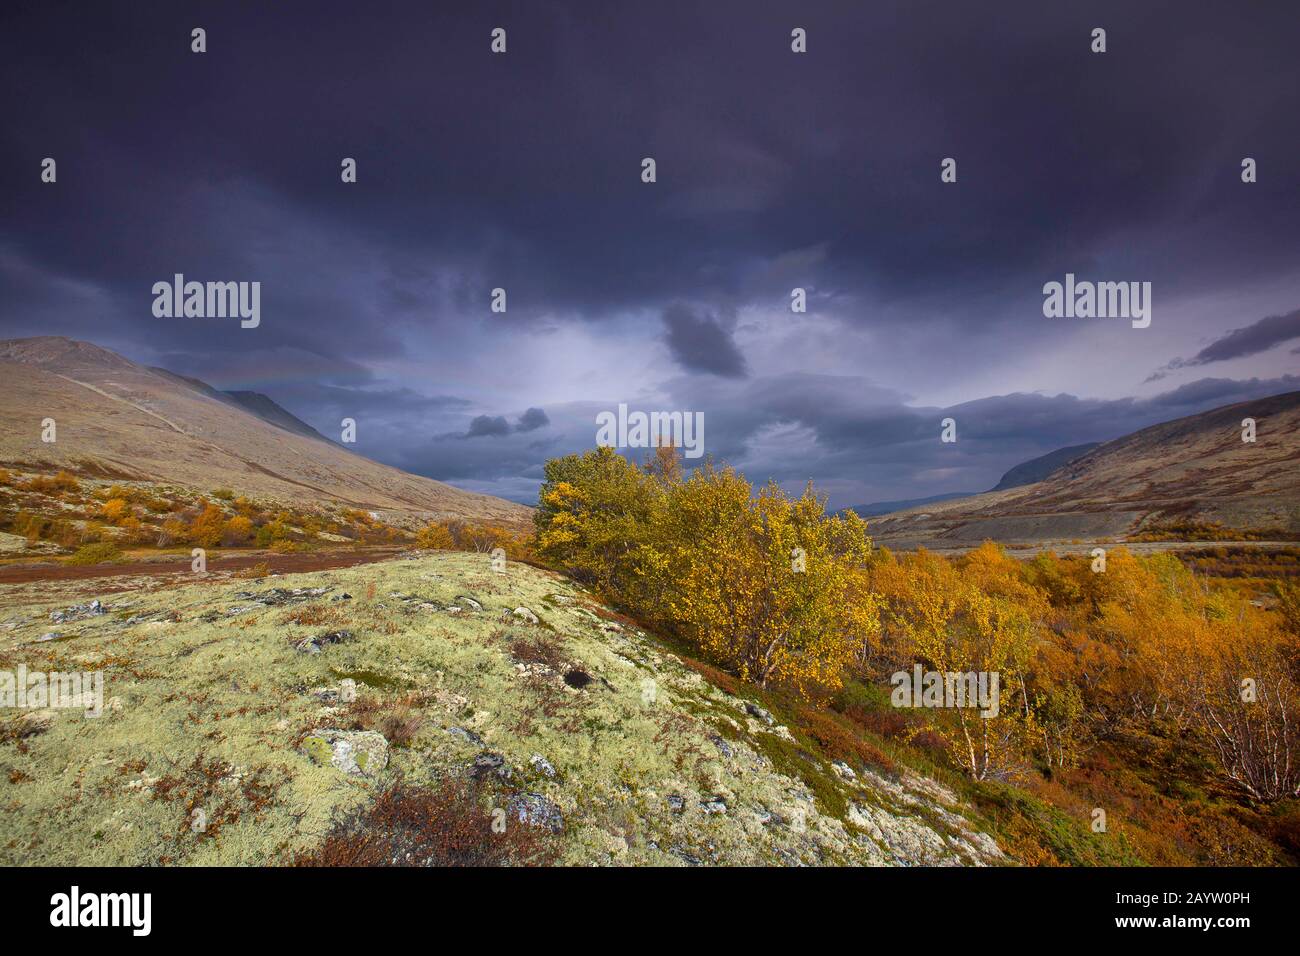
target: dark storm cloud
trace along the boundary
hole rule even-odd
[[[811,478],[830,495],[832,507],[958,491],[976,492],[991,488],[1010,467],[1062,447],[1117,438],[1145,427],[1233,403],[1300,389],[1300,376],[1244,380],[1202,379],[1146,399],[1087,399],[1067,394],[1012,393],[944,407],[907,405],[905,397],[857,378],[798,374],[741,383],[720,383],[713,391],[685,381],[705,419],[705,455],[738,466],[757,484],[772,479],[795,491]],[[502,435],[491,442],[435,443],[402,461],[403,466],[474,487],[489,487],[525,503],[534,504],[540,477],[539,461],[595,447],[595,416],[608,408],[600,403],[577,403],[552,409],[552,437],[540,443]],[[943,419],[956,421],[958,442],[945,443],[940,440]],[[622,449],[620,453],[637,462],[646,455],[643,449]]]
[[[1277,345],[1300,336],[1300,308],[1289,313],[1266,317],[1248,326],[1235,329],[1206,347],[1189,359],[1174,359],[1163,369],[1153,374],[1152,379],[1163,378],[1165,372],[1177,369],[1199,366],[1257,354],[1268,350]]]
[[[545,411],[538,407],[530,407],[511,425],[505,416],[484,414],[473,417],[466,432],[448,432],[436,436],[439,441],[468,439],[488,437],[493,438],[501,438],[513,434],[533,432],[549,425],[550,421]]]
[[[530,432],[546,426],[551,423],[543,408],[529,407],[520,417],[515,426],[515,432]]]
[[[868,8],[844,0],[797,11],[734,2],[612,6],[597,19],[580,3],[465,5],[411,3],[364,11],[350,3],[225,4],[203,8],[210,52],[188,52],[192,13],[175,4],[89,5],[69,20],[36,6],[10,15],[0,46],[5,74],[4,188],[11,212],[2,235],[53,277],[98,283],[121,302],[118,320],[154,334],[139,291],[176,268],[202,277],[265,276],[271,345],[313,334],[324,353],[376,358],[401,351],[396,328],[373,315],[377,303],[434,324],[447,305],[485,309],[489,289],[507,286],[516,318],[568,313],[597,320],[616,308],[661,307],[676,299],[739,304],[756,262],[820,243],[826,251],[802,282],[845,295],[917,296],[968,312],[973,332],[1001,321],[985,300],[1097,262],[1108,237],[1155,224],[1148,242],[1133,245],[1129,265],[1145,279],[1175,275],[1181,288],[1295,261],[1297,196],[1280,159],[1300,152],[1298,127],[1273,120],[1300,112],[1300,85],[1286,84],[1298,15],[1293,4],[1228,18],[1212,3],[1101,4],[1077,13],[1013,1],[994,18],[976,5],[888,2]],[[1225,133],[1261,158],[1261,181],[1224,197],[1238,170],[1222,149]],[[1094,19],[1108,24],[1112,52],[1094,57],[1085,42]],[[486,54],[488,29],[498,21],[510,25],[510,53]],[[167,333],[199,345],[219,340],[219,330],[180,324]],[[61,160],[58,192],[38,182],[37,161],[48,154]],[[808,29],[810,53],[788,53],[791,18]],[[342,156],[358,158],[358,183],[345,189],[337,179]],[[959,184],[939,184],[939,158],[958,158]],[[640,183],[639,160],[656,156],[660,181]],[[358,249],[313,242],[339,229]],[[736,375],[734,349],[712,363]],[[265,254],[271,237],[294,243]]]
[[[1207,378],[1188,383],[1138,404],[1168,409],[1179,414],[1189,414],[1194,410],[1233,404],[1271,395],[1300,390],[1300,377],[1290,374],[1270,379],[1253,378],[1246,380],[1237,380],[1221,378]]]
[[[664,310],[662,317],[666,332],[665,339],[675,360],[686,370],[734,378],[744,377],[746,373],[745,360],[731,337],[731,332],[717,316],[701,314],[680,303],[675,303]],[[734,327],[734,317],[729,324]]]
[[[510,427],[506,419],[502,416],[494,416],[481,415],[474,418],[471,422],[469,428],[464,437],[468,438],[510,435]]]
[[[733,394],[708,394],[691,384],[706,419],[706,454],[741,465],[749,478],[760,482],[770,478],[794,487],[813,477],[821,485],[829,475],[841,482],[845,490],[832,492],[832,505],[843,506],[875,500],[910,498],[958,490],[979,491],[991,487],[1011,466],[1066,446],[1112,439],[1148,426],[1233,403],[1300,389],[1300,376],[1245,380],[1203,379],[1146,399],[1088,399],[1066,394],[1005,394],[944,407],[919,407],[905,403],[901,396],[872,388],[861,379],[791,374],[775,380],[753,380]],[[942,443],[940,438],[943,419],[955,420],[958,442]],[[766,443],[763,435],[784,427],[791,435]]]
[[[998,349],[1007,364],[1069,328],[1038,321],[1042,283],[1071,271],[1085,278],[1152,281],[1162,303],[1295,279],[1300,250],[1300,196],[1292,160],[1300,151],[1300,103],[1293,56],[1300,5],[1263,3],[1238,16],[1216,2],[1099,0],[1084,7],[1015,0],[988,6],[923,0],[833,0],[798,6],[740,1],[572,2],[463,3],[233,2],[200,6],[148,0],[129,4],[7,5],[0,40],[0,335],[71,334],[224,387],[262,390],[328,435],[354,416],[362,453],[430,475],[529,499],[542,457],[591,446],[595,411],[610,407],[580,353],[597,341],[601,360],[626,371],[629,392],[673,392],[678,406],[707,411],[709,451],[752,464],[757,479],[840,481],[848,494],[909,498],[911,489],[965,490],[1026,457],[1285,383],[1275,367],[1247,383],[1203,379],[1149,400],[1113,398],[1129,389],[1103,348],[1073,354],[1108,400],[1020,393],[939,409],[932,395]],[[820,368],[816,356],[772,369],[786,327],[753,314],[788,310],[791,287],[808,289],[810,311],[838,322],[822,350],[829,360],[860,338],[873,342],[907,394]],[[261,280],[263,324],[251,331],[213,320],[155,320],[150,286],[179,272],[198,280]],[[1276,330],[1186,330],[1136,373],[1221,335],[1186,364],[1244,356]],[[959,446],[934,447],[943,411],[959,419]],[[1259,159],[1259,183],[1241,184],[1238,163],[1246,154]],[[490,55],[488,32],[507,26],[510,53]],[[1111,52],[1090,54],[1089,30],[1107,27]],[[1052,385],[1051,371],[1000,387],[1006,391]],[[789,52],[791,25],[808,29],[809,53]],[[203,23],[209,52],[189,52],[189,30]],[[508,338],[514,328],[545,330],[555,343]],[[958,183],[939,183],[939,160],[957,159]],[[42,157],[58,159],[58,183],[39,182]],[[340,183],[341,158],[357,158],[358,182]],[[508,314],[488,312],[495,287],[508,290]],[[640,160],[656,158],[658,182],[640,182]],[[508,415],[544,395],[547,412]]]

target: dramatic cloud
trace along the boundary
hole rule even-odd
[[[1151,378],[1162,378],[1164,371],[1192,367],[1254,355],[1268,350],[1277,345],[1300,336],[1300,309],[1285,314],[1266,317],[1248,326],[1235,329],[1205,348],[1189,359],[1175,359],[1162,370],[1154,374]]]
[[[714,316],[700,314],[679,303],[670,306],[663,311],[663,320],[666,331],[666,341],[675,360],[686,370],[709,373],[725,377],[745,377],[746,369],[744,358],[731,337],[731,329],[726,327]]]
[[[593,18],[588,0],[509,3],[510,53],[491,55],[477,6],[398,0],[362,17],[348,2],[213,5],[204,12],[210,50],[193,55],[173,3],[87,4],[71,18],[56,4],[9,4],[0,42],[0,337],[62,333],[225,388],[261,391],[328,436],[355,418],[359,453],[477,490],[533,501],[545,458],[593,446],[596,415],[619,405],[706,413],[706,451],[767,479],[816,482],[839,505],[985,487],[1022,459],[1293,383],[1297,355],[1285,348],[1300,300],[1300,194],[1279,158],[1300,155],[1300,96],[1293,74],[1300,4],[1264,4],[1237,18],[1208,0],[1103,3],[1113,47],[1103,57],[1088,52],[1091,24],[1065,5],[1003,0],[996,22],[982,5],[827,0],[799,9],[809,52],[792,54],[786,5],[662,0],[653,14],[619,3]],[[1153,283],[1152,324],[1043,318],[1041,287],[1066,275]],[[261,326],[247,330],[218,319],[153,317],[150,288],[178,272],[196,280],[261,282]],[[940,448],[933,440],[943,411],[958,419],[961,442]],[[1233,378],[1195,381],[1203,365],[1233,357]],[[1260,157],[1259,182],[1241,183],[1239,158]],[[1143,385],[1152,368],[1177,355],[1193,357],[1162,369],[1162,386]],[[40,182],[40,160],[57,158],[57,183]],[[958,182],[940,182],[940,160],[957,159]],[[807,313],[790,312],[794,287],[807,289]],[[340,181],[342,158],[357,159],[357,182]],[[657,182],[640,181],[644,156],[657,159]],[[494,288],[507,289],[508,311],[490,311]],[[1272,317],[1242,330],[1224,316]]]
[[[470,438],[489,436],[501,436],[508,435],[511,429],[506,419],[502,416],[490,417],[483,414],[474,418],[471,422],[465,437]]]
[[[1237,402],[1300,389],[1300,376],[1244,380],[1202,379],[1148,398],[1090,399],[1067,394],[1011,393],[948,406],[910,405],[903,396],[857,377],[797,374],[738,382],[720,380],[707,392],[682,379],[674,385],[692,392],[705,421],[705,455],[740,467],[756,484],[772,479],[796,493],[810,477],[835,507],[961,491],[974,492],[990,489],[1010,467],[1066,446],[1112,439],[1147,426]],[[398,464],[478,490],[491,490],[534,504],[542,460],[595,447],[596,415],[609,407],[603,402],[580,402],[552,407],[548,438],[539,442],[518,434],[497,436],[492,442],[431,443]],[[955,444],[940,441],[941,421],[955,418],[959,439]],[[622,449],[632,461],[644,458],[647,450]],[[670,397],[663,407],[681,406]]]
[[[517,420],[512,427],[505,416],[484,414],[473,417],[466,432],[446,432],[436,436],[439,441],[471,439],[487,437],[492,438],[502,438],[515,433],[529,433],[545,427],[550,424],[550,420],[544,410],[538,407],[529,407]],[[458,400],[454,404],[459,405],[465,404]]]
[[[514,427],[517,432],[530,432],[546,426],[551,422],[543,409],[536,407],[530,407],[521,416]]]

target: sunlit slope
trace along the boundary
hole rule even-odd
[[[0,342],[0,412],[7,426],[0,434],[0,462],[13,466],[52,465],[92,474],[176,484],[205,491],[222,485],[246,494],[297,503],[311,502],[344,504],[418,519],[432,517],[493,521],[526,521],[529,509],[494,497],[471,493],[367,459],[338,445],[279,427],[229,401],[222,400],[201,384],[140,366],[96,345],[63,338],[47,337]],[[56,421],[56,442],[42,442],[42,420]]]
[[[874,519],[871,524],[875,539],[896,544],[977,542],[987,538],[1009,542],[1025,542],[1119,537],[1155,529],[1214,524],[1241,531],[1288,534],[1300,533],[1300,391],[1232,405],[1153,426],[1103,444],[1033,484],[915,508]],[[1255,442],[1243,442],[1243,420],[1255,421]]]

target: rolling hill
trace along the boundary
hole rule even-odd
[[[1099,441],[1062,448],[1022,463],[1008,470],[990,491],[1001,491],[1041,481],[1060,468],[1078,459],[1098,446]]]
[[[17,468],[63,468],[88,476],[173,484],[202,491],[222,486],[259,497],[301,505],[304,499],[377,511],[396,523],[456,518],[507,523],[526,521],[530,513],[526,507],[486,495],[471,493],[364,458],[327,439],[260,393],[223,393],[201,381],[139,365],[105,348],[59,336],[0,341],[0,413],[8,425],[0,437],[0,464]],[[41,422],[50,417],[57,423],[56,442],[43,443]]]
[[[1022,463],[1008,470],[990,491],[1000,491],[1033,483],[1041,480],[1060,467],[1077,459],[1100,443],[1093,442],[1059,449]],[[864,518],[871,518],[935,503],[974,496],[979,492],[953,492],[920,498],[875,502],[848,508]]]
[[[863,518],[875,517],[924,505],[960,498],[970,497],[976,492],[953,492],[928,497],[874,502],[869,504],[853,506],[847,509],[855,512]]]
[[[1217,525],[1228,530],[1291,538],[1300,531],[1300,392],[1292,392],[1221,408],[1153,426],[1099,445],[1031,484],[903,510],[873,520],[872,537],[888,546],[966,546],[989,538],[1005,542],[1044,542],[1125,538],[1131,535]],[[1257,422],[1257,439],[1253,444],[1242,440],[1242,421],[1252,417]]]

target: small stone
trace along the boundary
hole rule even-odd
[[[387,766],[389,746],[383,735],[374,731],[354,731],[335,729],[319,729],[304,738],[301,749],[312,761],[322,765],[330,765],[350,775],[374,775]]]
[[[477,779],[493,774],[503,779],[509,779],[511,772],[509,767],[505,765],[504,757],[500,754],[488,751],[484,751],[477,756],[470,768],[470,776]]]
[[[530,763],[537,771],[550,778],[554,778],[557,774],[553,765],[542,755],[534,753],[530,759]]]
[[[349,630],[339,630],[302,640],[296,645],[296,649],[302,653],[313,654],[319,654],[323,647],[333,644],[352,640],[354,635]]]
[[[100,600],[96,599],[86,604],[80,605],[75,605],[63,610],[50,611],[49,618],[52,623],[64,623],[92,616],[104,615],[106,611]]]
[[[857,780],[857,773],[848,765],[842,761],[837,760],[832,762],[832,767],[841,778],[849,783]]]
[[[707,814],[727,813],[727,805],[721,796],[715,796],[701,801],[701,809]]]
[[[447,733],[451,735],[474,745],[479,746],[483,744],[482,738],[477,734],[472,731],[459,727],[452,727],[447,729]]]
[[[531,826],[544,828],[555,834],[564,830],[563,817],[557,805],[538,794],[531,793],[513,795],[508,803],[509,812],[521,823]]]
[[[539,618],[527,607],[521,606],[516,608],[510,613],[515,617],[525,621],[530,624],[536,625],[540,623]]]

